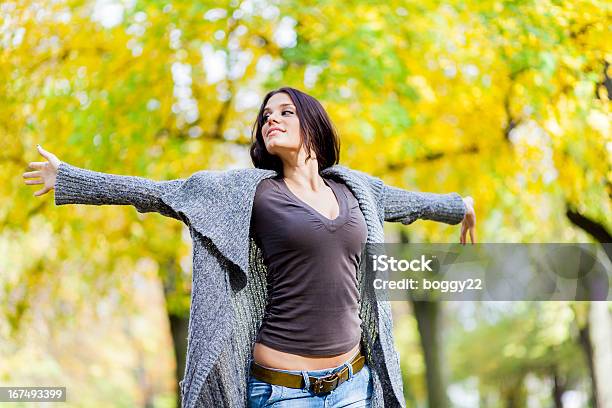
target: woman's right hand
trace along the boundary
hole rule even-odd
[[[44,184],[44,188],[34,193],[34,196],[39,196],[45,194],[55,188],[57,172],[61,161],[53,154],[45,150],[39,145],[37,145],[38,152],[49,161],[42,162],[30,162],[27,169],[33,169],[37,170],[23,173],[23,176],[25,184],[32,185]],[[33,180],[26,180],[29,178],[36,178]]]

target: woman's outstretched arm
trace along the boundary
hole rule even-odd
[[[411,224],[418,219],[431,220],[454,225],[462,221],[466,212],[466,206],[460,195],[456,193],[441,194],[422,192],[414,192],[391,186],[385,184],[383,187],[384,213],[385,221],[394,222],[400,222],[405,225]]]
[[[162,200],[162,196],[179,188],[185,179],[180,179],[165,181],[156,181],[140,177],[108,174],[76,167],[61,161],[53,154],[38,146],[39,153],[49,161],[45,162],[31,162],[28,168],[36,170],[24,173],[25,183],[31,185],[44,184],[44,188],[34,193],[35,196],[40,196],[54,189],[56,205],[73,204],[106,205],[133,205],[140,213],[157,212],[166,216],[182,220],[176,212]],[[33,180],[26,180],[29,178],[36,178]]]
[[[462,222],[460,241],[461,245],[467,243],[467,235],[469,231],[471,242],[475,244],[475,214],[473,197],[467,196],[462,198],[458,193],[443,194],[420,192],[414,192],[383,184],[384,220],[391,222],[400,222],[406,226],[418,219],[432,220],[453,225]]]

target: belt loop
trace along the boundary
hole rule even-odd
[[[307,392],[309,391],[310,387],[310,382],[308,373],[306,370],[302,370],[301,373],[302,376],[305,384],[303,390]]]
[[[344,365],[348,367],[349,375],[347,380],[350,380],[353,376],[353,368],[351,362],[349,361],[350,362],[345,362]]]

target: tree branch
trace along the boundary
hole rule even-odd
[[[568,203],[566,203],[566,215],[570,222],[583,230],[593,237],[597,241],[601,243],[612,243],[612,235],[607,230],[604,225],[582,214],[576,210]],[[608,257],[612,260],[612,245],[602,245]]]
[[[415,158],[411,161],[399,162],[391,162],[387,164],[388,171],[398,171],[410,166],[416,163],[433,162],[447,157],[463,155],[470,154],[475,154],[479,153],[480,149],[477,145],[471,145],[454,151],[448,152],[435,152],[429,153],[423,156]]]

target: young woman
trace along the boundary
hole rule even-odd
[[[397,221],[408,224],[419,218],[454,224],[462,222],[460,242],[466,244],[468,231],[474,244],[475,214],[471,197],[462,198],[457,194],[412,193],[385,185],[379,179],[339,166],[339,141],[327,113],[316,99],[294,88],[284,87],[266,94],[253,129],[254,137],[250,152],[255,169],[270,170],[263,176],[246,176],[247,172],[227,172],[227,177],[205,185],[213,175],[209,172],[200,172],[187,180],[157,182],[136,177],[110,175],[77,168],[61,162],[56,156],[38,147],[39,151],[49,162],[30,162],[31,172],[23,173],[27,184],[45,184],[34,196],[40,196],[55,188],[57,204],[133,204],[141,212],[154,211],[183,220],[190,228],[195,241],[206,235],[215,246],[216,259],[228,259],[247,272],[249,282],[256,282],[256,258],[265,265],[265,283],[254,289],[247,283],[225,292],[233,303],[226,309],[236,316],[241,293],[264,299],[265,309],[246,318],[235,317],[232,323],[240,326],[248,319],[257,330],[245,338],[249,348],[243,359],[230,357],[228,353],[240,354],[241,345],[209,347],[208,360],[191,351],[203,347],[190,323],[187,367],[181,390],[184,406],[198,406],[213,402],[224,406],[231,401],[247,402],[248,407],[324,407],[403,406],[401,376],[392,343],[390,310],[359,283],[364,282],[359,268],[364,243],[382,241],[382,221]],[[248,221],[248,236],[256,245],[249,250],[249,262],[232,252],[232,248],[201,214],[205,208],[212,217],[233,217],[226,212],[239,211],[245,207],[241,225]],[[221,373],[236,372],[245,364],[248,368],[247,385],[234,385]],[[239,184],[246,178],[256,179],[241,189],[245,198],[231,195],[217,186]],[[197,309],[199,290],[195,284],[190,319],[195,319],[204,311]],[[195,260],[198,246],[194,246],[194,280],[200,279]],[[209,198],[215,195],[224,207],[217,208]],[[231,274],[231,266],[223,264],[223,272]],[[202,205],[202,190],[208,201]],[[202,306],[210,308],[212,299]]]

